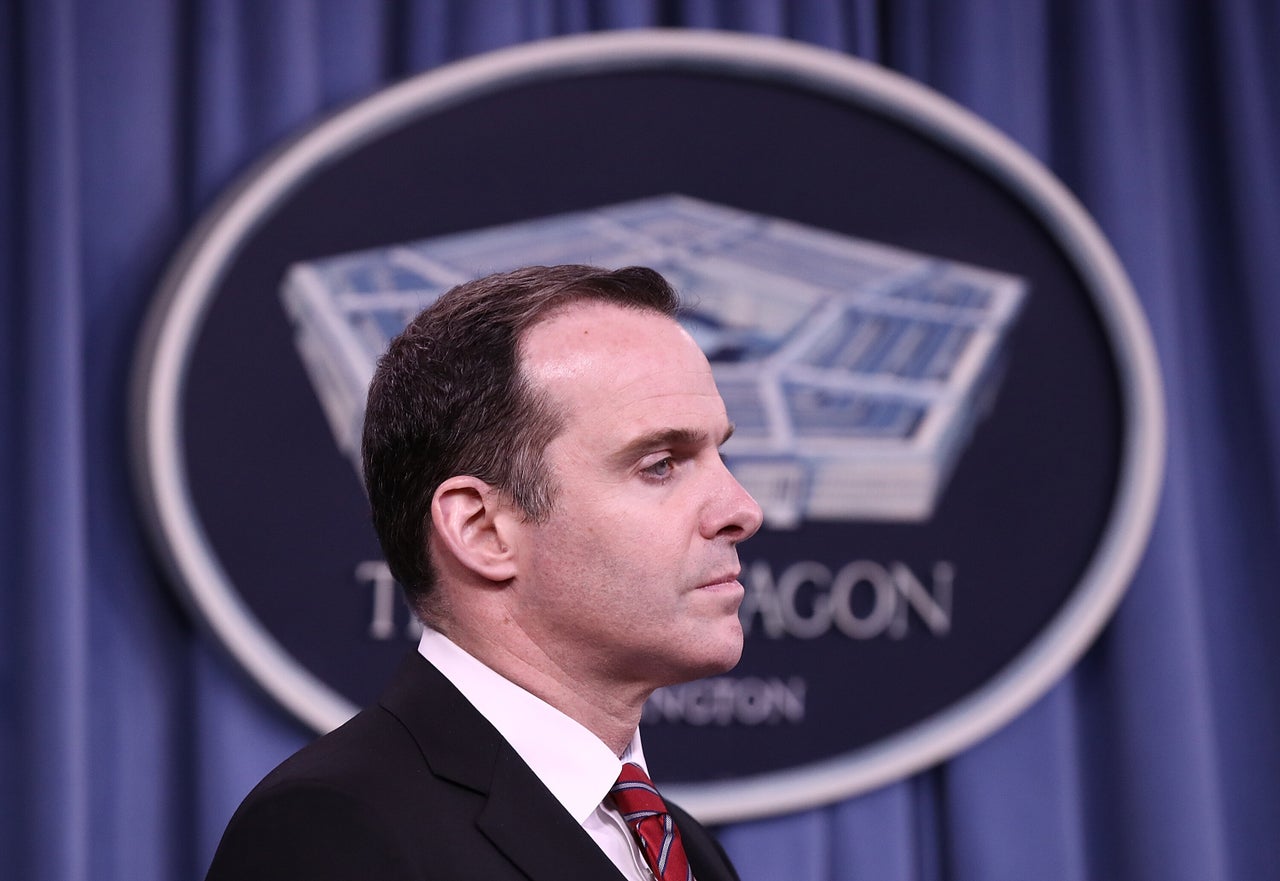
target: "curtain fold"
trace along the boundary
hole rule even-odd
[[[1078,751],[1074,680],[1069,678],[1007,727],[1000,737],[978,744],[949,763],[946,814],[955,881],[978,881],[982,879],[1050,877],[1064,881],[1083,881],[1089,877],[1082,857],[1087,853],[1080,787],[1082,772]],[[1009,840],[1019,840],[1021,845],[1011,848]]]
[[[932,0],[550,0],[462,2],[446,0],[4,0],[1,4],[0,276],[6,285],[0,319],[0,476],[0,556],[7,574],[0,610],[0,804],[11,821],[0,833],[0,875],[31,880],[201,878],[230,812],[259,777],[309,736],[268,700],[195,628],[164,583],[136,515],[128,474],[127,389],[138,329],[164,265],[202,210],[252,161],[323,116],[398,79],[487,50],[562,34],[632,27],[718,28],[784,36],[870,59],[932,86],[982,116],[1049,165],[1091,212],[1125,263],[1150,321],[1166,383],[1169,452],[1165,488],[1151,545],[1117,616],[1073,672],[1015,721],[942,766],[837,805],[726,827],[722,837],[746,881],[1024,881],[1195,881],[1280,879],[1272,832],[1280,818],[1280,650],[1270,632],[1280,615],[1272,574],[1280,568],[1280,313],[1280,12],[1270,3]]]
[[[24,89],[18,103],[22,167],[14,207],[24,224],[13,252],[21,293],[12,351],[17,351],[21,400],[14,409],[13,434],[21,464],[16,489],[20,514],[15,582],[21,589],[17,627],[8,636],[20,644],[16,709],[20,720],[18,776],[26,810],[7,812],[18,821],[18,862],[23,878],[83,878],[89,867],[88,636],[89,575],[84,466],[85,430],[81,407],[84,391],[79,355],[82,345],[81,210],[76,171],[77,123],[74,11],[69,0],[57,0],[24,11],[17,74]]]
[[[1273,650],[1272,626],[1280,617],[1280,602],[1270,577],[1280,563],[1275,538],[1280,532],[1280,432],[1280,363],[1273,343],[1280,326],[1276,281],[1280,266],[1275,244],[1280,233],[1280,177],[1275,158],[1280,147],[1280,70],[1275,49],[1280,40],[1280,13],[1269,4],[1237,4],[1198,21],[1203,37],[1194,60],[1213,72],[1196,102],[1207,134],[1187,170],[1190,175],[1206,166],[1212,170],[1196,194],[1194,237],[1206,258],[1200,263],[1198,300],[1216,333],[1203,404],[1217,404],[1219,433],[1200,426],[1201,445],[1222,464],[1211,472],[1199,467],[1199,482],[1205,489],[1205,524],[1197,542],[1213,550],[1202,575],[1206,628],[1211,634],[1209,675],[1214,685],[1214,731],[1218,745],[1214,768],[1226,793],[1222,819],[1233,877],[1268,877],[1277,871],[1275,850],[1260,843],[1275,825],[1275,793],[1280,790],[1280,757],[1275,749],[1258,750],[1258,743],[1280,743],[1280,690],[1252,686],[1280,681],[1280,653]]]

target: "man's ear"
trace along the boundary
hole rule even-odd
[[[431,511],[433,530],[443,545],[462,566],[491,581],[504,582],[516,576],[515,551],[510,528],[513,518],[513,505],[502,493],[485,482],[472,476],[454,476],[443,482],[433,496]]]

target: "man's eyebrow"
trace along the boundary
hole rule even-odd
[[[681,448],[698,446],[707,442],[710,436],[706,431],[683,428],[666,428],[647,433],[630,441],[612,457],[618,463],[627,464],[649,451],[668,448]],[[717,446],[727,442],[734,432],[734,425],[730,423]]]

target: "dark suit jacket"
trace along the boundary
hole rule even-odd
[[[387,881],[475,879],[479,881],[620,881],[617,869],[501,736],[441,673],[415,652],[404,662],[380,702],[306,747],[277,767],[250,793],[230,821],[207,876],[207,881],[370,879]],[[697,881],[737,881],[737,875],[717,842],[688,815],[671,805]]]

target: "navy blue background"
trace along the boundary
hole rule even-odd
[[[0,572],[0,809],[0,858],[7,874],[32,881],[146,881],[201,877],[233,808],[266,771],[312,735],[244,676],[181,606],[150,546],[130,480],[129,381],[144,316],[175,250],[219,192],[266,152],[327,113],[402,78],[483,51],[555,35],[631,27],[707,28],[784,36],[878,63],[937,89],[994,125],[1051,168],[1097,220],[1124,263],[1150,319],[1166,385],[1169,432],[1167,478],[1150,547],[1116,616],[1069,675],[1008,725],[939,766],[851,799],[721,830],[745,881],[1026,881],[1280,879],[1273,834],[1280,822],[1280,660],[1273,632],[1280,610],[1274,575],[1280,568],[1280,321],[1275,282],[1280,276],[1280,14],[1271,2],[984,0],[526,0],[190,0],[0,0]],[[764,186],[779,214],[824,202],[824,192],[796,191],[780,161],[742,187]],[[486,187],[456,224],[466,228],[499,209],[517,217],[536,209]],[[848,151],[859,190],[893,187]],[[931,220],[907,203],[894,223],[901,232]],[[590,156],[593,179],[608,181],[608,155]],[[1035,415],[1069,430],[1066,409]],[[709,134],[703,138],[731,157],[735,142]],[[1064,511],[1052,511],[1059,529],[1077,528]],[[1039,460],[1046,473],[1077,462]]]

